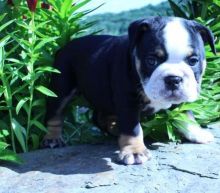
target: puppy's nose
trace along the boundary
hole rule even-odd
[[[180,83],[183,81],[182,77],[177,76],[173,76],[169,75],[171,76],[166,76],[164,79],[165,84],[167,88],[167,89],[171,90],[175,90],[179,88]]]

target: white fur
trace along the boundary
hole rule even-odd
[[[202,77],[204,75],[207,64],[206,60],[204,59],[202,63]]]
[[[149,80],[148,80],[144,83],[144,87],[145,93],[147,93],[148,98],[153,102],[151,103],[157,104],[161,103],[164,104],[169,107],[169,104],[178,104],[184,102],[192,102],[196,100],[198,96],[198,85],[195,79],[193,72],[189,66],[183,62],[173,64],[166,62],[161,65],[154,71]],[[178,99],[173,98],[173,99],[168,96],[172,94],[172,91],[166,89],[164,79],[167,76],[171,76],[169,75],[178,76],[179,76],[183,78],[183,82],[181,83],[180,87],[177,91],[173,91],[178,95]]]
[[[197,143],[201,143],[203,144],[208,143],[214,141],[214,139],[213,135],[209,132],[203,129],[201,129],[201,127],[197,124],[195,124],[185,123],[185,128],[181,129],[178,129],[179,132],[183,134],[185,138],[192,142]]]
[[[168,57],[169,63],[178,63],[183,60],[183,58],[187,56],[187,55],[192,49],[189,44],[190,44],[189,41],[190,39],[188,31],[186,30],[184,26],[178,18],[175,18],[175,19],[167,23],[166,27],[164,29],[164,33],[165,45],[168,55],[169,53],[169,59]]]
[[[150,107],[153,108],[153,112],[157,112],[161,110],[162,109],[168,109],[173,105],[169,102],[163,101],[164,102],[158,101],[151,101],[151,103],[145,107],[147,108],[145,109],[143,109],[143,111]]]

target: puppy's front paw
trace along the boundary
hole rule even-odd
[[[142,134],[139,134],[141,135],[135,137],[126,135],[121,135],[119,139],[120,152],[119,155],[119,162],[124,164],[126,165],[137,164],[141,164],[145,162],[151,158],[151,156],[150,152],[146,147],[144,144]]]
[[[66,145],[62,138],[61,137],[59,138],[54,139],[44,138],[41,144],[41,148],[51,148],[49,149],[58,148],[65,147]]]
[[[138,147],[132,147],[126,146],[128,147],[122,148],[124,149],[120,151],[119,156],[119,162],[124,164],[127,165],[138,164],[142,164],[151,158],[151,155],[149,150],[145,147],[142,148]]]

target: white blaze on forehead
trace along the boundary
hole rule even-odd
[[[168,55],[168,60],[175,62],[181,60],[186,57],[191,50],[189,43],[190,45],[190,39],[189,34],[185,27],[184,26],[183,22],[181,22],[181,20],[176,18],[167,23],[167,24],[164,29],[164,35],[165,45]]]

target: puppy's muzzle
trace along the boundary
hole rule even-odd
[[[169,75],[170,76],[166,76],[164,79],[165,85],[167,90],[169,90],[173,91],[179,89],[180,85],[183,81],[183,78],[179,76]]]

